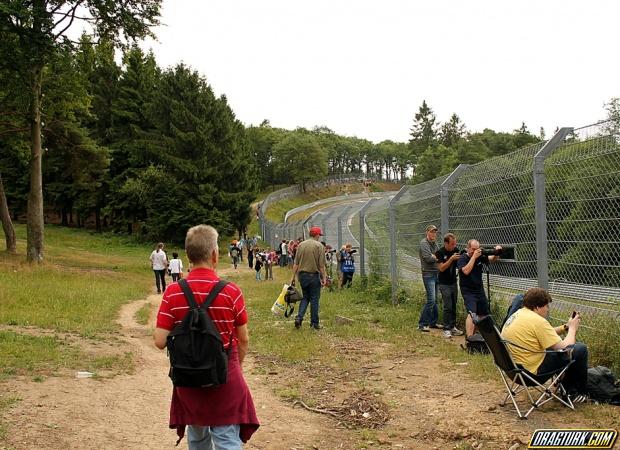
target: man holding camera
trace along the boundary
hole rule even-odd
[[[487,297],[485,293],[482,274],[485,266],[499,258],[498,254],[502,251],[502,247],[498,245],[490,256],[483,253],[479,242],[474,239],[470,239],[467,244],[466,252],[461,255],[457,263],[457,267],[459,271],[459,285],[464,301],[466,310],[469,312],[466,319],[466,337],[473,335],[475,327],[472,315],[477,316],[485,316],[489,314],[489,306]]]
[[[456,327],[456,304],[458,295],[457,274],[457,262],[460,258],[455,235],[451,233],[447,233],[444,237],[444,245],[435,254],[439,264],[438,285],[442,297],[443,305],[443,311],[444,337],[449,338],[453,336],[460,336],[464,333]]]
[[[586,390],[588,359],[588,351],[586,345],[576,341],[576,334],[581,322],[581,314],[574,312],[566,324],[554,328],[547,320],[552,299],[549,293],[541,288],[531,288],[525,294],[523,300],[523,307],[515,312],[506,322],[502,331],[502,337],[513,343],[509,347],[516,363],[520,364],[531,373],[543,376],[565,366],[569,360],[567,353],[544,353],[548,349],[557,350],[572,349],[571,354],[572,364],[567,370],[562,382],[573,402],[579,403],[587,400]],[[564,339],[559,336],[566,332]]]

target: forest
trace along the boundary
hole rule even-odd
[[[226,234],[241,233],[249,222],[250,205],[260,191],[274,184],[301,184],[333,174],[357,173],[370,177],[415,184],[449,172],[460,163],[472,164],[544,139],[544,129],[535,137],[524,124],[511,132],[470,132],[456,113],[442,124],[425,100],[414,115],[408,142],[382,141],[377,144],[362,137],[339,135],[324,125],[288,130],[271,126],[267,118],[260,125],[244,124],[237,118],[225,95],[216,95],[206,76],[181,63],[173,67],[160,67],[153,52],[143,50],[139,44],[158,22],[160,1],[130,0],[121,8],[102,1],[76,2],[54,2],[42,0],[30,3],[10,2],[0,9],[0,213],[10,249],[11,220],[28,222],[28,260],[42,260],[44,223],[55,222],[66,225],[131,234],[144,239],[181,242],[188,226],[208,221]],[[74,42],[66,35],[73,22],[90,19],[96,25],[92,34],[84,34]]]

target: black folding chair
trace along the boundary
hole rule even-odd
[[[491,316],[487,316],[477,322],[478,328],[494,358],[494,362],[502,378],[508,393],[500,405],[504,407],[509,397],[516,410],[518,417],[522,419],[527,419],[528,415],[535,409],[554,399],[559,401],[571,409],[575,409],[573,404],[561,382],[566,371],[573,362],[571,356],[572,349],[550,350],[535,352],[518,345],[502,338],[498,329],[495,325]],[[534,353],[566,353],[569,357],[566,365],[552,372],[541,374],[533,374],[513,361],[509,346],[513,346]],[[516,402],[516,397],[520,392],[526,392],[531,407],[524,415]]]

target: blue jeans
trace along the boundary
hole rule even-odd
[[[574,361],[565,374],[562,384],[570,394],[581,394],[586,393],[587,374],[588,362],[588,351],[586,345],[578,341],[573,347],[572,358]],[[555,370],[565,366],[568,362],[568,355],[564,353],[548,353],[537,370],[537,374],[544,374]]]
[[[443,320],[444,330],[450,330],[456,326],[456,308],[458,292],[457,283],[449,285],[447,284],[439,284],[439,290],[442,296],[443,308]]]
[[[187,428],[188,450],[237,450],[242,449],[242,442],[239,434],[240,426],[236,425],[212,426],[214,427],[205,426],[189,425]]]
[[[297,321],[301,322],[307,310],[308,304],[310,304],[311,310],[311,326],[319,326],[319,304],[321,289],[320,275],[306,272],[300,272],[298,277],[303,296],[302,300],[301,300],[298,313],[296,317]]]
[[[434,326],[437,324],[438,316],[438,309],[436,301],[438,292],[438,273],[434,272],[423,272],[422,274],[424,286],[426,291],[426,302],[421,313],[418,326],[420,327],[427,326]]]

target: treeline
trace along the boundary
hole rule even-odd
[[[255,196],[256,176],[250,147],[243,125],[236,118],[224,96],[216,97],[205,79],[195,71],[181,64],[169,69],[160,69],[151,53],[146,54],[136,45],[124,52],[121,65],[116,64],[114,46],[109,42],[94,44],[86,34],[76,46],[60,46],[52,55],[43,77],[44,104],[42,114],[43,160],[42,169],[43,191],[47,212],[56,211],[63,225],[74,223],[81,227],[87,219],[94,218],[97,230],[106,228],[140,234],[148,238],[181,241],[188,227],[201,222],[211,223],[225,234],[245,228],[250,219],[250,203]],[[15,217],[25,213],[29,184],[29,149],[27,85],[9,71],[3,71],[0,84],[3,113],[0,168],[11,213]]]
[[[161,0],[129,0],[125,2],[87,0],[83,2],[38,0],[34,2],[9,2],[0,9],[0,215],[9,251],[16,247],[10,218],[27,218],[27,256],[30,261],[43,261],[44,213],[56,215],[61,223],[82,226],[92,218],[97,230],[110,229],[156,239],[179,241],[189,225],[208,221],[226,234],[242,231],[250,220],[250,204],[259,189],[275,183],[301,184],[333,174],[358,173],[389,180],[416,183],[450,171],[459,163],[473,163],[538,140],[523,127],[512,133],[496,133],[491,130],[470,134],[456,115],[441,125],[424,101],[414,119],[409,142],[384,141],[377,144],[362,138],[341,136],[326,128],[287,130],[271,127],[268,122],[246,128],[238,121],[224,96],[216,97],[203,75],[181,64],[171,68],[160,68],[151,53],[145,53],[134,43],[153,34],[151,29],[159,23]],[[74,43],[69,36],[69,29],[77,23],[90,23],[97,40],[86,35]],[[119,49],[123,49],[121,64],[115,58]]]
[[[529,144],[535,143],[545,138],[543,129],[538,137],[529,132],[525,124],[511,133],[496,132],[489,129],[474,133],[468,132],[465,125],[455,113],[443,124],[438,121],[433,111],[424,101],[415,115],[408,142],[397,142],[386,140],[376,144],[366,139],[338,135],[327,127],[316,127],[311,130],[300,128],[293,131],[272,127],[267,120],[258,126],[250,126],[247,131],[258,167],[264,168],[258,173],[261,186],[298,182],[302,183],[321,176],[352,173],[358,173],[384,180],[406,182],[414,184],[431,179],[450,172],[459,164],[473,164],[494,156],[506,154]]]

